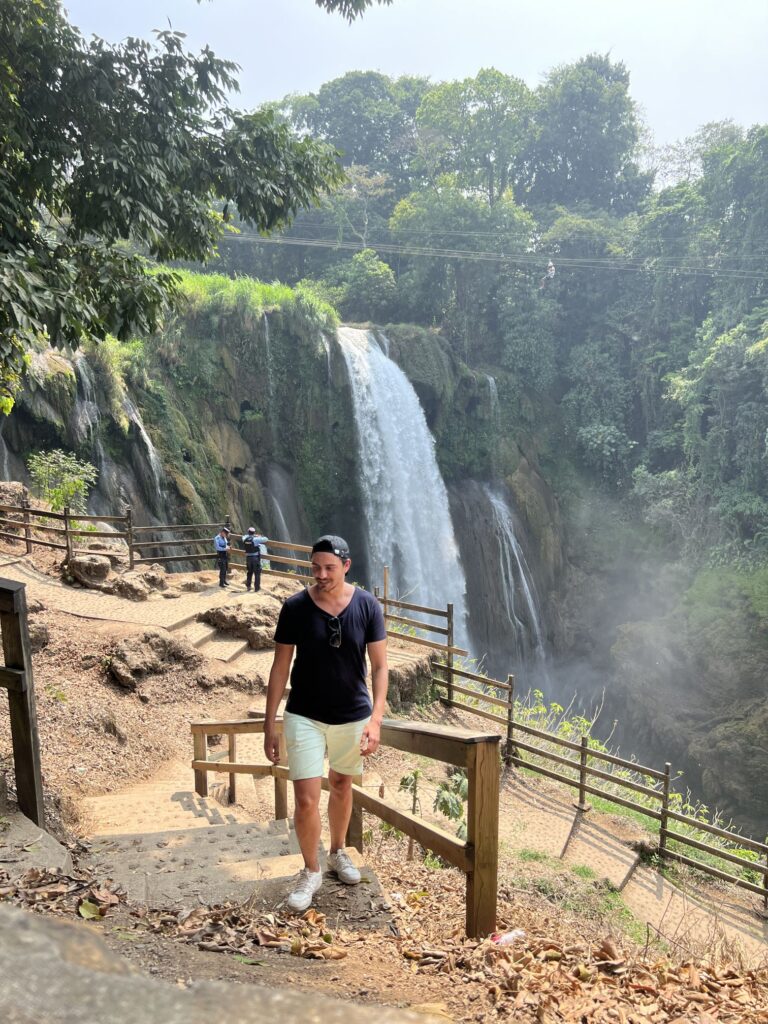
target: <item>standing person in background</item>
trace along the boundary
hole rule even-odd
[[[267,540],[266,536],[257,534],[255,527],[250,526],[246,534],[242,535],[242,543],[246,556],[246,590],[250,592],[252,581],[254,592],[258,592],[260,588],[262,561],[262,548]]]
[[[294,825],[305,865],[288,897],[287,906],[299,914],[308,908],[322,883],[318,852],[321,833],[319,806],[325,752],[329,759],[329,787],[328,818],[330,834],[329,866],[344,884],[358,884],[361,875],[344,849],[352,808],[352,778],[362,773],[362,759],[378,749],[388,684],[386,628],[380,604],[371,594],[345,581],[351,565],[347,543],[339,536],[327,535],[318,539],[312,548],[311,565],[314,585],[290,597],[281,609],[275,634],[275,653],[268,686],[264,746],[267,757],[273,764],[279,761],[279,740],[275,727],[276,714],[287,683],[294,651],[297,655],[291,674],[291,691],[283,718],[290,775],[294,789]],[[366,651],[370,662],[373,700],[367,691]]]
[[[230,531],[228,527],[223,526],[219,532],[214,538],[214,543],[217,559],[217,564],[219,571],[219,587],[228,587],[227,577],[229,558],[230,544],[229,537]]]

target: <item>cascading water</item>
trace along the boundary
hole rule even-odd
[[[465,581],[449,511],[447,492],[436,461],[433,440],[416,393],[402,370],[384,354],[371,332],[341,326],[337,336],[347,367],[353,396],[355,421],[359,440],[361,489],[363,496],[369,574],[379,581],[384,564],[389,564],[393,595],[413,603],[437,607],[453,602],[457,642],[464,647],[467,641]]]
[[[514,632],[521,661],[535,663],[542,667],[547,659],[538,601],[532,576],[516,534],[514,518],[503,496],[489,485],[485,483],[482,488],[491,509],[493,530],[498,546],[498,564],[505,614]]]
[[[152,479],[153,493],[147,497],[157,506],[162,503],[165,497],[165,473],[160,459],[151,439],[148,434],[138,411],[130,399],[126,397],[123,402],[123,407],[129,420],[135,427],[143,444]]]
[[[100,412],[96,397],[95,386],[90,367],[84,354],[79,354],[74,361],[74,367],[77,383],[77,392],[71,418],[71,427],[74,438],[78,444],[93,443],[98,431],[100,420]]]
[[[11,479],[9,458],[9,454],[7,446],[3,437],[3,432],[7,418],[4,415],[0,421],[0,467],[1,477],[3,481],[7,481]]]

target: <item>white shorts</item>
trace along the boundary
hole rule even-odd
[[[354,722],[341,724],[327,724],[285,711],[284,716],[284,732],[287,749],[290,780],[298,780],[321,777],[323,773],[324,761],[327,750],[330,768],[340,774],[353,776],[362,774],[362,756],[360,750],[360,742],[363,730],[370,718]]]

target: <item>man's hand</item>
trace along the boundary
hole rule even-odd
[[[360,744],[360,751],[363,756],[369,756],[377,751],[380,743],[380,723],[371,719],[365,727],[362,732]]]
[[[280,749],[279,738],[274,727],[265,729],[264,738],[264,749],[267,759],[274,764],[278,764],[280,757]]]

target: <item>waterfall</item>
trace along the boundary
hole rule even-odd
[[[71,427],[74,438],[79,445],[87,442],[92,444],[97,433],[100,421],[100,412],[96,397],[94,381],[90,367],[84,354],[80,353],[74,360],[74,367],[77,383],[77,391],[71,419]]]
[[[148,434],[138,411],[130,399],[126,397],[123,402],[123,407],[130,422],[134,424],[144,447],[151,475],[154,490],[151,495],[147,495],[151,503],[157,507],[161,504],[165,496],[165,474],[159,457],[151,439]]]
[[[347,367],[353,396],[354,416],[359,440],[360,479],[365,515],[364,533],[366,540],[369,575],[380,580],[384,564],[390,565],[393,596],[418,604],[437,607],[453,602],[457,644],[467,644],[465,582],[449,510],[447,492],[436,461],[433,440],[416,393],[401,369],[384,354],[371,332],[341,326],[337,336]]]
[[[514,518],[503,496],[489,485],[485,484],[481,486],[491,508],[493,530],[498,547],[498,569],[502,586],[503,605],[506,617],[514,632],[521,660],[544,665],[546,655],[538,601],[532,576],[516,534]]]

